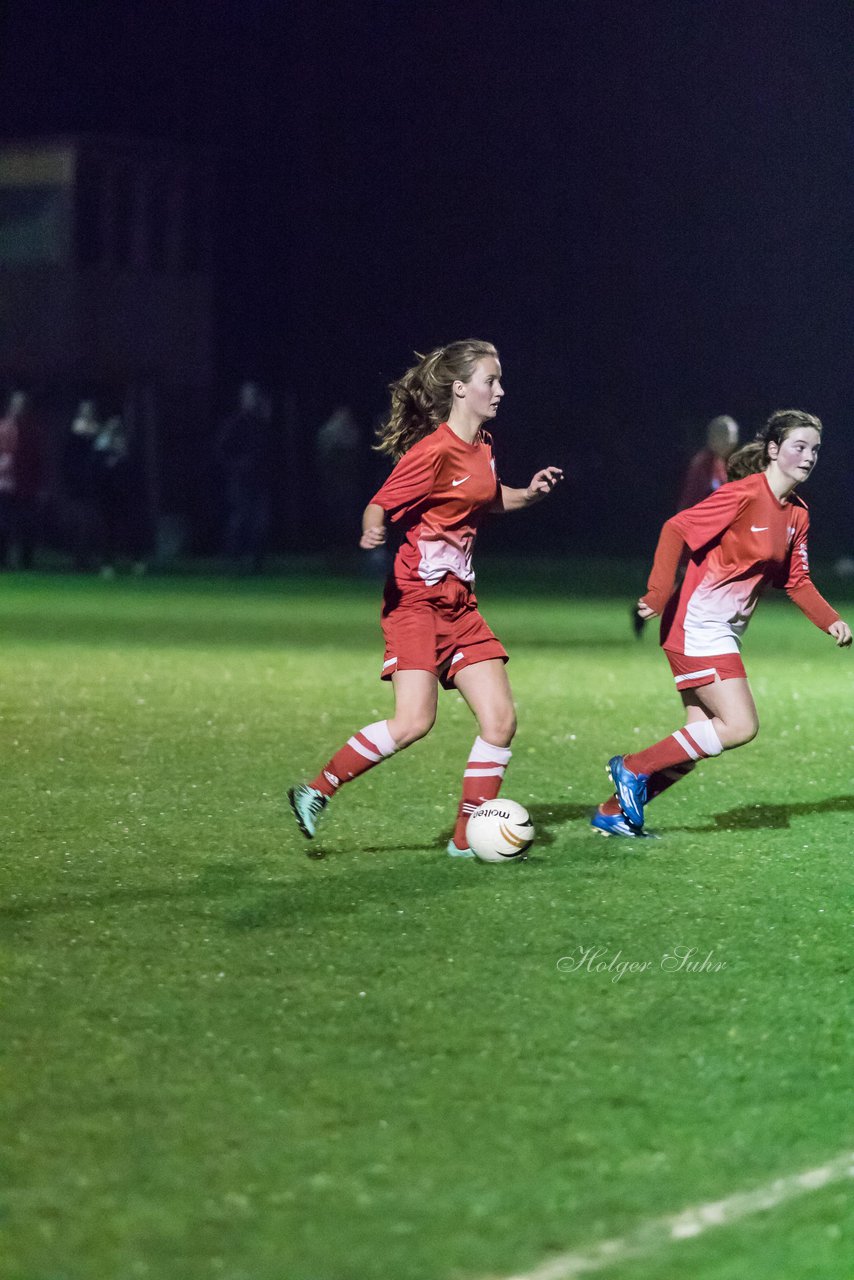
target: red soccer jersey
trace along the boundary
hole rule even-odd
[[[783,503],[776,498],[763,472],[721,486],[705,500],[669,519],[663,528],[645,599],[662,617],[661,643],[665,649],[697,657],[739,652],[741,637],[761,595],[769,585],[781,586],[819,629],[826,630],[839,616],[811,583],[807,551],[808,513],[804,502],[793,494]],[[683,581],[671,597],[675,570],[683,544],[687,544],[692,553]]]
[[[695,454],[691,460],[684,479],[676,510],[682,510],[699,502],[716,490],[727,481],[726,461],[717,455],[708,447]]]
[[[395,557],[393,572],[396,583],[402,588],[414,584],[436,585],[449,572],[464,582],[473,582],[472,552],[479,520],[499,500],[500,490],[490,443],[481,436],[471,445],[460,439],[445,423],[408,449],[371,502],[382,507],[395,523],[400,521],[403,539]]]

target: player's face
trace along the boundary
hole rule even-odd
[[[783,476],[794,483],[801,483],[809,477],[817,461],[820,444],[820,433],[812,427],[795,429],[777,446],[776,458],[773,453],[774,446],[769,443],[769,455]]]
[[[466,407],[483,421],[494,418],[504,393],[501,383],[501,365],[495,357],[485,357],[479,361],[469,382],[464,384]]]

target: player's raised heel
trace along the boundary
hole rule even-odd
[[[644,824],[644,808],[647,798],[647,789],[648,775],[636,774],[624,764],[624,756],[617,755],[610,759],[607,766],[607,772],[615,789],[616,796],[624,817],[633,826],[640,829]]]
[[[321,792],[305,784],[301,784],[288,790],[288,798],[300,829],[307,839],[311,839],[315,836],[317,824],[328,803],[328,798]]]
[[[447,851],[448,856],[458,858],[474,858],[475,855],[471,849],[467,847],[463,848],[458,848],[454,843],[453,838],[448,842]]]

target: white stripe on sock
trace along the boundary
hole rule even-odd
[[[692,760],[696,761],[701,758],[699,753],[695,750],[693,746],[686,738],[682,732],[676,730],[672,736],[681,748],[689,755]]]
[[[354,736],[348,739],[348,745],[360,755],[374,763],[378,763],[383,759],[382,755],[368,749],[365,745],[360,742],[356,736]]]
[[[702,750],[709,757],[716,756],[722,753],[723,746],[711,720],[707,719],[694,722],[685,727],[692,736]]]
[[[360,731],[376,749],[383,758],[393,755],[398,748],[388,729],[388,721],[384,720],[367,726]]]

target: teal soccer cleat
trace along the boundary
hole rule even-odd
[[[447,845],[447,853],[450,857],[461,858],[474,858],[475,855],[471,849],[467,847],[462,849],[457,847],[452,838]]]
[[[317,824],[328,803],[328,798],[321,792],[305,784],[302,784],[288,790],[288,798],[301,831],[309,840],[315,837]]]

